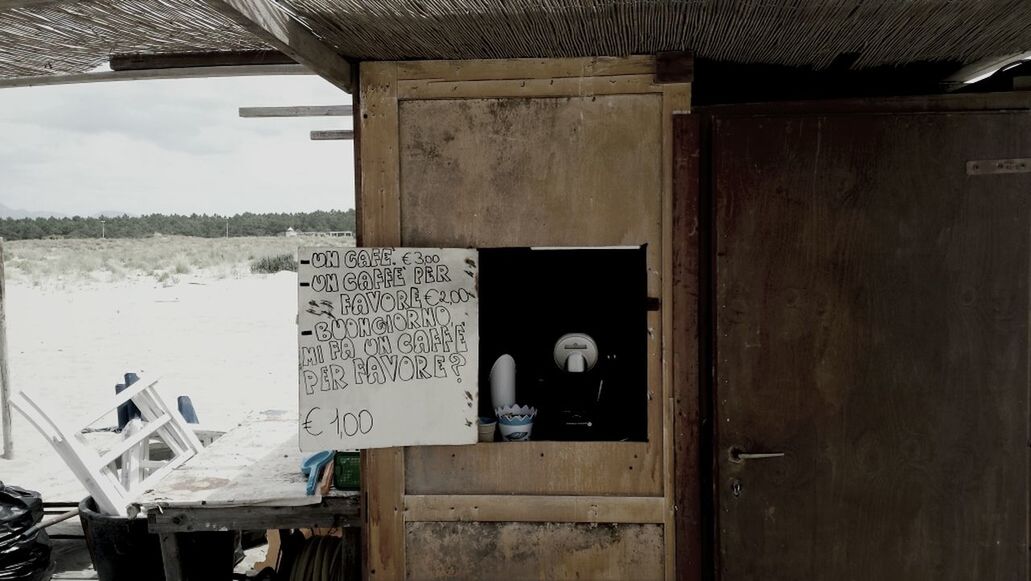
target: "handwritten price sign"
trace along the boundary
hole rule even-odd
[[[299,376],[300,444],[303,451],[421,445],[468,444],[476,441],[478,312],[476,289],[478,258],[476,250],[392,248],[302,248],[299,252]]]

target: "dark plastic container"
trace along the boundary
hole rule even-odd
[[[131,519],[98,513],[96,503],[89,497],[79,503],[80,517],[91,558],[100,581],[164,581],[164,571],[158,535],[149,533],[146,518]],[[184,576],[189,579],[224,581],[231,578],[235,561],[236,540],[233,531],[223,532],[203,532],[178,535],[179,546]]]
[[[158,536],[148,533],[146,518],[131,519],[97,513],[97,507],[92,497],[88,497],[79,503],[80,518],[89,552],[100,581],[130,581],[147,580],[164,581],[164,573]]]

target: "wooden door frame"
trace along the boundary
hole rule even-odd
[[[706,269],[702,258],[708,255],[708,248],[703,248],[706,238],[701,178],[702,138],[701,117],[697,114],[673,116],[673,286],[673,413],[676,523],[675,530],[677,551],[676,560],[677,578],[683,581],[701,581],[707,560],[705,549],[712,542],[705,539],[706,517],[703,510],[704,482],[703,460],[706,443],[703,438],[702,419],[706,416],[701,386],[703,365],[703,310],[709,299],[702,282]]]

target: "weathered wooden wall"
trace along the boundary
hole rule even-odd
[[[361,149],[360,229],[364,245],[399,244],[414,246],[579,246],[648,245],[648,291],[663,307],[649,314],[648,442],[539,442],[382,450],[366,453],[363,467],[367,498],[366,573],[370,578],[478,578],[485,566],[514,571],[515,578],[671,578],[674,564],[671,373],[672,235],[672,114],[689,108],[689,84],[657,84],[654,58],[363,63],[361,71]]]
[[[611,524],[442,522],[432,523],[408,523],[406,531],[409,579],[424,581],[463,579],[505,579],[511,581],[550,579],[581,579],[599,581],[633,579],[637,581],[660,580],[664,575],[664,546],[662,526],[654,524]]]
[[[620,95],[589,98],[489,99],[411,101],[400,103],[400,126],[402,243],[408,246],[603,246],[648,244],[650,296],[661,293],[662,142],[660,95]],[[423,447],[406,449],[406,492],[418,494],[610,494],[662,496],[662,431],[661,400],[653,397],[649,412],[649,443],[582,443],[530,442],[522,446]],[[652,393],[661,393],[660,338],[661,320],[653,313],[649,374]],[[511,478],[513,466],[548,477]]]

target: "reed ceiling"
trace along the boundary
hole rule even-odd
[[[699,57],[734,62],[826,68],[840,55],[850,55],[853,69],[931,61],[969,63],[985,58],[1031,50],[1031,0],[280,0],[279,4],[347,58],[357,60],[540,57],[646,54],[669,50],[690,50]],[[111,54],[266,49],[266,45],[198,0],[57,0],[18,8],[0,9],[0,78],[87,72],[105,63]]]

